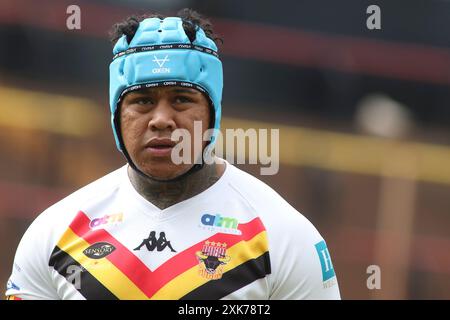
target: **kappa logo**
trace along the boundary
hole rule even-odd
[[[92,259],[100,259],[105,257],[112,253],[116,248],[111,244],[106,242],[99,242],[92,245],[83,251],[84,254],[88,257]]]
[[[151,61],[158,63],[159,68],[154,68],[152,69],[152,73],[156,74],[157,73],[170,73],[170,68],[164,67],[165,63],[170,61],[167,54],[163,59],[156,58],[158,57],[155,54],[154,56],[154,60]]]
[[[219,214],[215,215],[208,214],[204,214],[201,218],[201,222],[200,227],[213,231],[217,231],[222,233],[235,234],[239,235],[242,233],[238,228],[239,223],[237,219],[228,217],[223,217]]]
[[[176,252],[172,246],[170,240],[169,242],[166,238],[165,232],[160,232],[158,238],[156,238],[156,233],[155,231],[151,231],[148,237],[149,238],[143,239],[143,240],[139,246],[134,249],[134,251],[138,251],[145,245],[148,251],[154,251],[155,249],[159,252],[164,250],[167,246],[172,252]]]
[[[199,275],[207,279],[212,280],[217,280],[222,278],[224,265],[228,263],[231,259],[226,253],[227,243],[214,242],[206,241],[203,246],[201,251],[197,251],[196,254],[199,264]]]

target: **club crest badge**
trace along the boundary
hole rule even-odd
[[[206,241],[203,246],[201,251],[197,251],[196,254],[199,264],[199,275],[207,279],[212,280],[217,280],[222,278],[223,270],[224,266],[230,261],[231,257],[226,255],[227,244],[226,243]]]

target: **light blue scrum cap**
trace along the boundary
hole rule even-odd
[[[223,84],[223,75],[222,64],[218,56],[217,47],[213,40],[207,37],[203,29],[197,26],[195,41],[191,43],[183,28],[183,20],[178,17],[168,17],[162,20],[158,18],[148,18],[140,22],[139,26],[131,42],[127,43],[127,38],[124,34],[116,43],[113,50],[114,57],[110,67],[110,105],[112,125],[117,148],[127,156],[121,137],[118,107],[122,98],[126,93],[144,88],[164,86],[178,86],[194,88],[204,93],[209,99],[215,115],[214,124],[214,133],[208,146],[213,146],[220,126],[221,112],[221,104]]]

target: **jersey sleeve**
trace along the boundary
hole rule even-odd
[[[270,247],[273,281],[271,299],[283,300],[287,299],[294,300],[306,299],[311,300],[332,300],[341,299],[336,274],[332,262],[330,253],[324,240],[315,227],[304,217],[296,212],[297,217],[289,220],[287,224],[282,225],[283,230],[279,230],[272,238],[272,243]]]
[[[5,294],[8,300],[25,300],[34,299],[38,300],[47,299],[58,299],[57,294],[52,282],[50,269],[48,266],[48,236],[45,232],[49,232],[48,228],[42,218],[38,217],[29,227],[22,238],[18,246],[15,256],[11,275],[7,284],[7,289]]]

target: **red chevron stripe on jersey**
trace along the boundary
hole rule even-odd
[[[70,225],[70,229],[78,236],[90,244],[105,241],[113,245],[117,249],[106,257],[114,265],[136,285],[143,292],[149,297],[151,297],[169,282],[187,270],[199,264],[194,253],[201,250],[203,245],[206,240],[214,242],[225,242],[230,247],[241,241],[248,241],[261,232],[266,231],[260,219],[256,218],[247,223],[238,225],[243,235],[224,234],[219,233],[201,241],[178,254],[164,263],[152,272],[137,256],[105,230],[101,229],[93,230],[89,228],[90,219],[84,212],[80,211]]]

